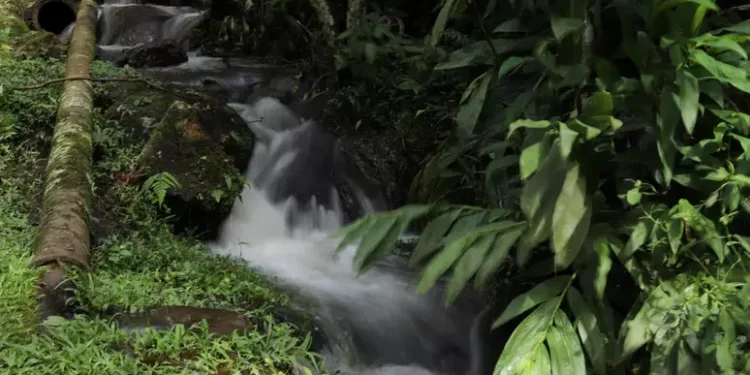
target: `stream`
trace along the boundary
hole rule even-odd
[[[403,258],[392,256],[359,277],[351,264],[357,246],[350,246],[337,254],[337,242],[327,236],[346,223],[340,191],[331,175],[341,175],[351,185],[355,202],[360,212],[377,212],[389,207],[383,197],[371,194],[337,149],[333,137],[314,121],[301,118],[275,97],[292,89],[291,73],[280,67],[257,63],[250,59],[225,59],[202,56],[200,49],[192,49],[187,62],[173,67],[142,69],[143,73],[171,83],[220,93],[229,99],[231,107],[247,122],[257,138],[254,153],[246,173],[253,186],[245,188],[220,230],[218,239],[209,245],[212,252],[244,259],[248,265],[294,296],[301,296],[295,303],[310,312],[326,339],[321,354],[326,358],[326,369],[344,374],[383,375],[472,375],[469,331],[479,309],[477,296],[467,296],[450,308],[443,307],[441,282],[427,296],[414,293],[416,277]],[[106,1],[98,10],[98,50],[99,54],[118,53],[149,42],[169,39],[188,47],[190,30],[207,14],[194,8],[145,5],[132,1]]]

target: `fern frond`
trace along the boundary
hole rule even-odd
[[[171,189],[181,186],[179,182],[173,175],[168,172],[161,172],[151,176],[143,183],[142,188],[152,202],[157,204],[161,207],[162,206],[167,193]]]

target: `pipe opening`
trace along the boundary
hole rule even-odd
[[[76,16],[75,12],[68,2],[57,1],[50,1],[43,4],[39,9],[37,15],[37,21],[39,26],[44,30],[57,35],[61,33],[71,24],[76,21]]]

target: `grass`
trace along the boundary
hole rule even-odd
[[[27,85],[62,76],[64,60],[28,55],[22,58],[14,57],[12,48],[0,48],[0,206],[0,318],[0,374],[22,375],[97,374],[248,374],[270,375],[289,374],[299,359],[314,365],[320,361],[309,350],[309,337],[293,325],[275,320],[271,312],[287,304],[287,298],[240,262],[213,255],[196,239],[175,235],[161,210],[152,203],[139,187],[118,183],[115,176],[126,172],[139,151],[137,145],[126,146],[128,134],[119,133],[116,122],[104,120],[101,107],[95,114],[95,142],[105,150],[94,167],[96,199],[108,198],[107,210],[113,212],[106,220],[114,220],[115,231],[97,239],[93,250],[92,273],[72,269],[70,275],[77,286],[72,300],[80,314],[74,319],[51,318],[40,324],[37,309],[36,283],[42,271],[31,267],[46,151],[47,153],[62,85],[51,85],[35,90],[13,90],[9,88]],[[113,310],[135,312],[166,305],[218,308],[243,313],[255,328],[244,334],[220,335],[211,334],[205,322],[193,327],[175,325],[163,330],[148,328],[131,332],[123,331],[105,312]],[[0,45],[14,46],[24,38],[12,34],[0,22]],[[118,74],[116,70],[102,63],[95,63],[92,68],[97,76]],[[106,97],[113,84],[95,84],[97,98]]]

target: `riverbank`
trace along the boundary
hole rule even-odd
[[[276,311],[287,305],[287,299],[242,263],[210,254],[203,244],[187,235],[175,235],[167,219],[169,214],[149,197],[148,191],[124,178],[144,144],[102,114],[118,82],[96,83],[94,147],[103,151],[94,166],[95,201],[91,227],[110,228],[95,233],[91,272],[71,270],[71,280],[76,287],[65,304],[66,318],[51,318],[41,323],[35,287],[41,270],[32,269],[31,260],[47,153],[62,85],[49,84],[36,88],[20,88],[62,77],[65,56],[48,54],[43,35],[38,45],[30,45],[28,37],[39,33],[29,33],[5,15],[0,26],[0,81],[3,87],[0,102],[0,253],[4,260],[0,268],[0,374],[81,374],[95,372],[101,374],[184,374],[193,373],[230,374],[242,370],[262,374],[287,374],[298,359],[312,357],[305,332],[276,318]],[[235,321],[215,319],[191,329],[196,312],[173,310],[160,318],[167,321],[187,323],[144,329],[136,324],[131,332],[121,330],[114,324],[113,313],[144,313],[161,306],[189,306],[206,315],[237,312]],[[124,72],[97,61],[92,68],[97,77],[119,76]],[[247,332],[214,336],[211,332],[228,333],[227,325]]]

